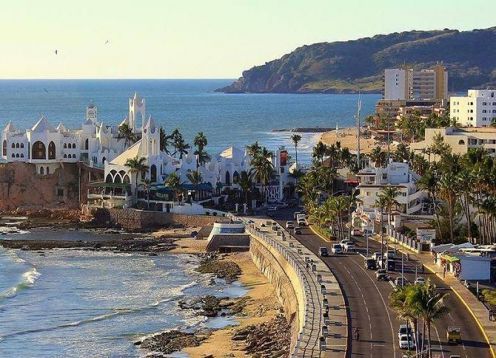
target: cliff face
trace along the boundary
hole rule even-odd
[[[12,163],[0,164],[0,211],[20,209],[45,209],[56,208],[60,209],[65,208],[70,209],[79,208],[79,170],[77,164],[64,164],[64,167],[58,169],[53,173],[49,175],[40,175],[36,173],[35,164],[20,163]],[[88,169],[83,166],[81,172],[81,198],[83,203],[86,202],[87,185],[89,178]],[[92,180],[96,180],[99,176],[103,178],[103,172],[99,175],[92,170]]]
[[[307,93],[311,92],[324,93],[371,92],[380,92],[382,88],[382,78],[384,69],[408,64],[418,68],[428,68],[441,61],[448,69],[450,82],[449,91],[459,91],[475,87],[496,86],[496,26],[488,29],[461,32],[457,30],[427,31],[413,31],[383,35],[343,42],[323,43],[302,46],[280,58],[243,72],[242,77],[229,86],[216,90],[221,92],[232,93],[250,92],[255,93]]]

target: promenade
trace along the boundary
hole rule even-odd
[[[253,219],[249,224],[247,219],[243,219],[247,225],[247,230],[254,239],[263,241],[278,251],[297,273],[298,282],[293,282],[293,285],[300,285],[303,290],[303,307],[299,307],[302,319],[300,323],[301,327],[292,357],[344,357],[347,351],[348,337],[348,331],[346,307],[338,282],[326,265],[313,253],[298,241],[279,224],[272,225],[272,221]]]

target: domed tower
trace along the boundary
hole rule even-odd
[[[128,115],[129,126],[132,130],[135,133],[139,132],[141,128],[145,125],[146,115],[145,99],[143,99],[135,92],[134,97],[129,99],[129,117]],[[141,126],[137,126],[137,121],[139,116],[141,116]]]

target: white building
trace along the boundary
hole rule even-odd
[[[91,166],[103,167],[105,163],[112,160],[125,150],[127,146],[126,141],[119,136],[119,130],[117,126],[108,126],[98,120],[96,106],[90,104],[86,109],[86,117],[80,129],[73,130],[67,129],[61,122],[57,127],[53,127],[44,115],[36,122],[32,128],[25,130],[17,130],[10,121],[1,133],[0,140],[2,147],[0,158],[7,162],[21,162],[35,164],[37,174],[48,175],[52,173],[64,163],[84,162]],[[129,116],[121,122],[129,124],[132,131],[138,136],[141,132],[141,127],[136,127],[136,114],[141,114],[142,121],[145,115],[145,104],[136,93],[129,101]]]
[[[443,65],[436,65],[431,69],[413,70],[412,68],[394,69],[386,69],[384,77],[384,100],[442,100],[447,99],[448,89],[448,74]]]
[[[385,168],[368,167],[361,170],[357,175],[360,183],[357,188],[359,191],[357,198],[358,203],[357,208],[353,214],[353,221],[355,224],[355,219],[359,219],[362,229],[366,229],[372,231],[373,225],[373,221],[380,216],[380,209],[376,207],[376,202],[378,195],[385,187],[390,186],[396,187],[399,193],[396,199],[399,204],[397,211],[404,214],[413,214],[419,212],[422,208],[422,202],[428,196],[425,192],[417,189],[416,183],[419,178],[417,174],[410,170],[409,165],[405,163],[392,162]],[[386,215],[385,210],[382,214]]]
[[[467,96],[461,97],[450,97],[450,117],[463,127],[486,127],[491,125],[496,119],[496,90],[468,90]]]

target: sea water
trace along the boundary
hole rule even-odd
[[[203,131],[208,139],[207,151],[213,156],[231,144],[241,149],[257,140],[272,151],[283,145],[293,154],[294,150],[290,132],[272,132],[272,130],[300,127],[342,128],[354,125],[358,96],[351,94],[226,94],[214,92],[218,88],[228,85],[233,80],[0,80],[0,130],[11,120],[17,128],[31,128],[43,113],[55,127],[61,121],[68,128],[79,128],[85,116],[85,107],[92,101],[98,108],[98,118],[108,125],[118,125],[127,114],[129,98],[137,91],[146,101],[147,112],[169,133],[175,128],[179,128],[190,144],[196,132]],[[298,159],[308,163],[311,158],[311,150],[321,134],[305,133],[299,147]],[[374,111],[374,106],[380,95],[361,95],[362,103],[361,114],[363,118]]]
[[[167,254],[152,257],[145,254],[100,252],[64,249],[46,250],[42,252],[5,249],[0,247],[0,357],[142,357],[146,352],[140,351],[134,342],[154,333],[175,328],[188,330],[203,327],[218,328],[235,322],[219,319],[207,320],[190,310],[178,309],[178,299],[209,294],[219,296],[237,297],[246,294],[246,289],[238,284],[228,285],[220,279],[212,286],[207,276],[194,272],[199,260],[195,256]]]

